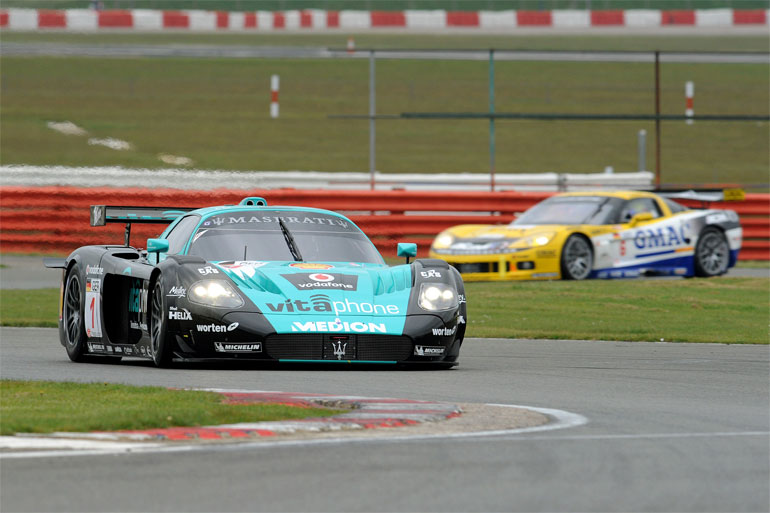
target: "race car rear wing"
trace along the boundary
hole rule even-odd
[[[684,191],[680,190],[675,191],[657,190],[656,193],[663,197],[674,199],[683,199],[701,201],[705,209],[711,202],[728,201],[741,201],[745,200],[745,191],[742,189],[717,189],[705,190],[707,189],[695,190],[692,189]]]
[[[90,226],[104,226],[108,223],[126,223],[125,240],[125,245],[129,247],[130,237],[130,228],[132,223],[141,223],[170,224],[178,218],[186,213],[196,209],[197,207],[190,208],[186,207],[142,207],[120,206],[92,205],[90,208]]]

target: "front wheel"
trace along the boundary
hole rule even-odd
[[[563,279],[572,280],[581,280],[585,279],[590,275],[593,264],[593,253],[591,245],[585,238],[579,235],[571,235],[567,240],[562,249],[561,260],[561,271]]]
[[[165,311],[166,313],[165,297],[163,290],[163,280],[161,274],[155,282],[152,294],[151,303],[150,336],[151,334],[151,350],[153,361],[157,367],[169,367],[172,357],[171,344],[168,338]]]
[[[703,277],[711,277],[720,275],[726,272],[729,264],[730,252],[727,241],[723,233],[718,229],[711,227],[707,227],[701,233],[696,246],[694,258],[694,267],[696,276]]]

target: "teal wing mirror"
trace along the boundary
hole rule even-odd
[[[166,253],[169,248],[169,241],[166,239],[154,239],[152,238],[147,240],[147,251],[150,253]]]
[[[413,243],[397,243],[397,257],[406,257],[406,263],[409,264],[411,258],[415,258],[417,254],[417,244]]]

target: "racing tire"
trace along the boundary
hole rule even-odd
[[[569,280],[584,280],[590,275],[593,265],[593,250],[589,241],[582,236],[574,234],[570,236],[565,243],[562,249],[561,258],[561,271],[562,279]]]
[[[703,230],[698,238],[694,255],[694,267],[695,275],[699,277],[711,277],[721,275],[727,272],[730,258],[730,249],[724,234],[718,229],[712,227],[708,227]]]
[[[157,367],[167,367],[171,365],[172,356],[171,345],[167,331],[166,306],[162,274],[154,282],[153,290],[151,299],[150,316],[150,325],[151,353],[153,361]]]
[[[86,350],[87,338],[85,326],[85,292],[84,281],[81,277],[79,265],[75,264],[68,273],[65,281],[64,296],[62,306],[62,323],[60,334],[69,358],[72,362],[85,363],[119,363],[122,357],[88,355]]]

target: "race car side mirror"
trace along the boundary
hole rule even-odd
[[[642,212],[633,216],[630,222],[630,226],[635,226],[642,222],[651,220],[654,218],[652,213],[648,212]]]
[[[406,257],[406,263],[409,264],[409,259],[416,257],[417,253],[417,245],[414,243],[397,243],[397,257]]]
[[[153,238],[147,240],[147,251],[151,253],[166,253],[169,248],[169,241],[166,239],[151,239]]]

